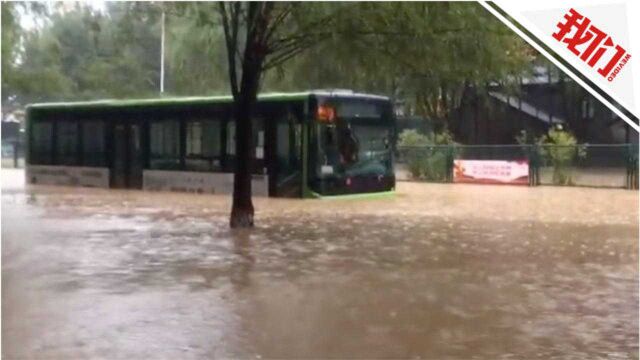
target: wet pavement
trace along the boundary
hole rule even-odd
[[[257,228],[249,231],[230,231],[227,226],[230,201],[224,196],[37,186],[23,186],[20,170],[2,170],[2,358],[107,358],[111,359],[184,358],[484,358],[489,359],[532,358],[638,358],[638,192],[604,189],[400,183],[396,197],[376,200],[301,200],[255,199]]]

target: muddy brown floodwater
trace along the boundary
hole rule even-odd
[[[638,195],[637,191],[574,188],[453,185],[399,183],[396,197],[376,200],[302,200],[256,199],[257,227],[250,231],[230,231],[227,226],[230,199],[222,196],[22,185],[21,171],[2,170],[2,358],[107,358],[111,359],[186,358],[488,358],[638,358]]]

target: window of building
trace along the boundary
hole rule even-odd
[[[61,165],[78,165],[78,125],[76,122],[66,121],[57,122],[57,146],[56,144],[57,163]]]
[[[180,169],[180,133],[178,121],[160,121],[151,123],[150,130],[150,167],[153,169]]]
[[[586,99],[583,99],[582,104],[582,117],[588,119],[590,119],[594,117],[594,104],[590,97]]]

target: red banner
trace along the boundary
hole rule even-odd
[[[528,185],[529,168],[529,164],[527,160],[517,161],[470,160],[454,160],[453,179],[454,183],[472,183],[495,184],[507,184]]]

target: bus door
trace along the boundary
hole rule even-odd
[[[279,117],[275,122],[275,130],[273,134],[275,146],[274,147],[274,171],[270,173],[271,195],[279,197],[302,197],[302,163],[301,159],[302,151],[302,144],[301,139],[302,129],[301,125],[290,112],[288,115]]]
[[[111,187],[118,188],[142,188],[142,181],[143,159],[141,141],[141,126],[138,124],[119,123],[115,125],[113,136],[113,142],[114,146],[113,153],[113,158],[111,170]]]

